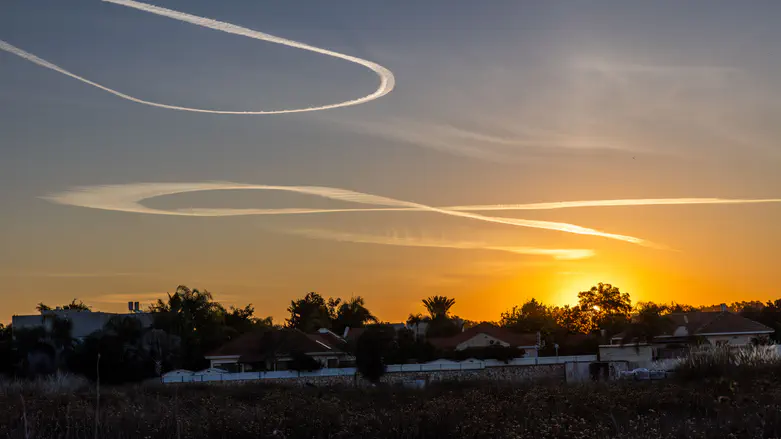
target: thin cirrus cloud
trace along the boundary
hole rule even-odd
[[[413,210],[429,212],[498,224],[559,231],[569,233],[602,237],[652,247],[658,247],[658,245],[640,238],[601,231],[568,223],[487,216],[474,213],[467,210],[454,210],[337,188],[309,186],[282,186],[242,184],[226,182],[207,182],[205,183],[139,183],[119,185],[89,186],[47,196],[43,198],[54,203],[106,210],[163,215],[194,216],[219,216],[260,215],[341,212],[355,211],[357,209],[303,209],[299,208],[271,209],[178,209],[170,210],[150,208],[141,204],[143,200],[159,196],[193,192],[224,190],[275,190],[317,196],[337,201],[342,201],[379,206],[396,210]]]
[[[0,39],[0,49],[18,56],[38,65],[52,70],[127,100],[150,106],[173,110],[218,114],[249,115],[279,114],[318,111],[361,104],[380,98],[393,90],[395,83],[394,75],[390,70],[376,63],[367,60],[257,31],[232,24],[151,5],[131,0],[103,0],[101,1],[128,7],[202,27],[308,51],[348,61],[365,67],[377,74],[380,80],[378,88],[372,93],[359,98],[327,105],[291,109],[252,111],[245,111],[206,109],[187,107],[166,104],[140,99],[102,85],[70,72],[61,67],[34,55]]]
[[[404,119],[387,119],[382,122],[349,119],[349,120],[327,117],[323,119],[341,126],[350,131],[467,157],[492,162],[523,162],[533,158],[535,154],[556,151],[620,151],[641,153],[646,151],[612,139],[569,135],[565,133],[553,131],[528,130],[502,135],[491,134],[486,131],[471,130],[444,123],[426,123]]]
[[[14,272],[10,273],[0,273],[0,277],[5,277],[56,278],[64,278],[62,279],[72,278],[76,279],[83,278],[98,278],[121,277],[135,277],[150,276],[150,273],[128,272]]]
[[[520,246],[499,246],[476,242],[438,240],[408,236],[364,234],[318,229],[296,229],[283,232],[310,238],[344,242],[398,246],[477,250],[483,250],[507,252],[520,255],[549,256],[558,260],[574,260],[588,258],[594,256],[595,252],[590,249],[555,249]]]
[[[162,292],[143,292],[141,293],[115,293],[89,297],[85,298],[86,301],[91,302],[105,304],[126,304],[129,302],[151,303],[156,303],[158,299],[166,299],[168,293]],[[235,295],[227,294],[218,294],[219,300],[230,302],[236,301],[240,298]]]

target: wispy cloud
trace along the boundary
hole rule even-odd
[[[137,301],[143,304],[148,304],[155,303],[159,299],[166,300],[168,292],[139,292],[137,293],[112,293],[88,297],[84,299],[85,303],[116,304],[126,304],[132,301]],[[232,302],[240,299],[238,296],[229,294],[214,294],[214,299],[223,302]]]
[[[630,62],[594,58],[581,58],[573,62],[573,66],[577,69],[598,72],[616,78],[622,78],[628,75],[648,75],[670,77],[677,79],[695,79],[699,81],[710,78],[723,79],[727,76],[742,73],[740,68],[729,66],[685,64],[657,64]]]
[[[387,245],[410,247],[421,247],[478,250],[500,251],[522,255],[549,256],[561,260],[571,260],[588,258],[595,254],[593,250],[587,249],[555,249],[520,246],[494,245],[477,242],[438,240],[422,237],[391,235],[382,235],[364,234],[318,229],[300,229],[298,230],[287,230],[283,232],[316,239],[322,239],[346,242]]]
[[[140,277],[153,275],[151,273],[131,272],[0,272],[0,276],[5,277],[30,277],[53,278],[97,278],[120,277]]]
[[[308,51],[348,61],[366,67],[379,76],[380,83],[377,89],[372,93],[363,97],[328,105],[291,109],[259,111],[243,111],[204,109],[171,105],[140,99],[102,85],[70,72],[61,67],[23,50],[4,41],[0,40],[0,49],[20,57],[38,65],[57,72],[127,100],[145,105],[174,110],[218,114],[251,115],[294,113],[317,111],[362,104],[383,96],[394,89],[395,79],[391,71],[376,63],[356,57],[302,43],[253,30],[232,24],[168,9],[131,0],[102,0],[106,2],[124,6],[222,32],[228,33]]]
[[[455,126],[454,124],[423,122],[403,118],[387,119],[379,122],[353,119],[340,119],[328,117],[328,121],[353,132],[365,134],[418,146],[478,159],[495,162],[523,162],[540,153],[554,151],[576,151],[617,150],[641,152],[641,150],[609,138],[590,138],[586,136],[577,136],[551,130],[542,130],[515,126],[511,132],[501,135]]]

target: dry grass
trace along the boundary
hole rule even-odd
[[[264,384],[144,386],[105,388],[101,391],[100,422],[95,422],[95,388],[66,392],[41,393],[42,386],[20,387],[21,394],[1,393],[0,401],[0,438],[203,438],[220,437],[243,438],[460,438],[703,438],[740,437],[781,437],[781,380],[766,378],[723,387],[714,386],[714,382],[619,382],[596,385],[568,386],[467,383],[434,386],[421,391],[392,388],[363,389],[345,388],[288,388]]]
[[[781,359],[777,346],[766,346],[748,347],[737,349],[723,346],[692,351],[688,356],[678,360],[675,369],[676,375],[686,379],[721,378],[738,378],[742,376],[751,376],[772,374],[781,369]]]
[[[70,394],[88,389],[91,384],[87,379],[74,375],[66,373],[60,373],[47,377],[42,377],[32,381],[28,380],[5,379],[0,376],[0,397],[7,397],[24,393],[32,393],[41,395],[58,394]]]

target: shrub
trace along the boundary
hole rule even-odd
[[[318,361],[312,357],[306,354],[298,352],[296,352],[291,355],[292,360],[290,366],[290,370],[303,371],[307,371],[309,372],[321,369],[323,365]]]
[[[385,328],[381,326],[370,327],[358,338],[356,346],[356,366],[359,372],[364,378],[373,383],[378,383],[386,370],[385,354],[390,351],[393,344],[395,335],[392,329]]]

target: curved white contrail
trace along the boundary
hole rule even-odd
[[[489,222],[516,226],[560,231],[570,233],[596,236],[648,246],[655,246],[655,244],[636,237],[609,233],[568,223],[487,216],[465,211],[459,211],[337,188],[310,186],[286,186],[242,184],[227,182],[208,182],[204,183],[137,183],[122,185],[89,186],[43,197],[55,203],[99,209],[150,214],[192,216],[223,216],[289,214],[360,211],[362,209],[319,209],[293,208],[271,209],[157,209],[144,206],[140,202],[147,199],[161,196],[192,192],[223,190],[276,190],[318,196],[330,199],[385,207],[362,210],[408,210],[425,211]]]
[[[43,198],[55,203],[98,209],[148,214],[209,217],[217,217],[251,215],[279,215],[302,214],[398,211],[425,211],[495,223],[596,236],[653,247],[657,245],[643,239],[630,236],[609,233],[568,223],[487,216],[471,212],[480,211],[545,210],[586,207],[727,204],[781,203],[781,199],[665,198],[643,199],[592,200],[517,204],[475,205],[438,207],[336,188],[311,186],[256,185],[227,182],[204,182],[200,183],[136,183],[121,185],[88,186],[50,195]],[[379,206],[366,208],[256,208],[244,209],[222,208],[158,209],[140,204],[144,200],[165,195],[216,190],[277,190],[318,196],[330,199]]]
[[[363,97],[334,104],[294,109],[271,110],[261,111],[240,111],[205,109],[165,104],[137,98],[89,80],[21,49],[0,39],[0,49],[18,56],[43,67],[50,69],[97,88],[125,99],[141,104],[167,109],[203,113],[245,115],[261,115],[295,113],[317,111],[362,104],[386,95],[394,88],[395,80],[393,73],[386,68],[376,63],[356,57],[302,43],[253,30],[232,24],[151,5],[131,0],[101,0],[103,1],[137,9],[143,11],[227,33],[233,34],[313,52],[345,60],[365,67],[371,70],[379,76],[380,83],[377,89],[372,93]]]

